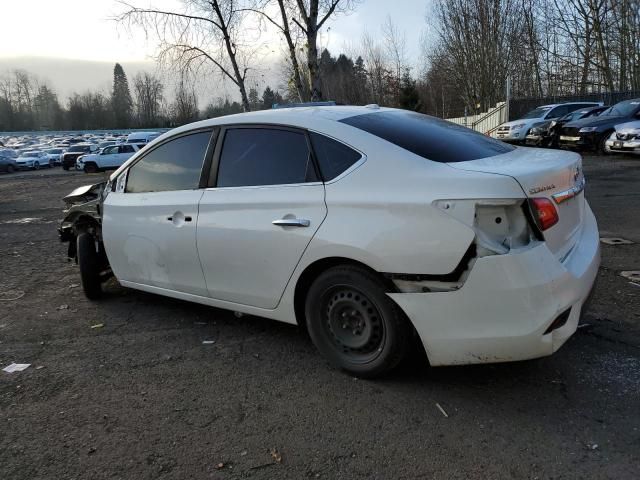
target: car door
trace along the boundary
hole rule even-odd
[[[211,137],[211,129],[174,137],[156,146],[120,174],[114,183],[115,187],[106,197],[103,208],[103,235],[105,247],[110,264],[118,280],[126,284],[150,286],[197,295],[208,296],[204,278],[196,247],[196,230],[199,201],[204,191],[200,186],[202,170]]]
[[[100,168],[107,168],[115,166],[117,161],[118,153],[118,146],[110,146],[112,147],[107,147],[99,154]]]
[[[115,156],[113,165],[111,166],[118,167],[121,165],[133,155],[135,151],[133,145],[121,145],[117,147],[119,153]]]
[[[306,132],[289,128],[270,126],[235,126],[222,129],[216,148],[210,180],[200,202],[197,233],[198,250],[210,297],[220,300],[267,309],[276,307],[295,268],[305,250],[327,213],[324,197],[324,186],[315,167]]]

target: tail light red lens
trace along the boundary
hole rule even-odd
[[[550,228],[557,223],[558,223],[559,219],[558,213],[552,201],[547,198],[531,198],[529,201],[533,215],[537,225],[542,232]]]

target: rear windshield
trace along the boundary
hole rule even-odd
[[[340,120],[341,122],[363,130],[429,160],[446,163],[467,161],[499,155],[512,151],[514,147],[481,134],[468,128],[436,118],[413,112],[397,110],[371,113],[354,116]]]

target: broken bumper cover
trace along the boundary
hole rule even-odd
[[[597,275],[600,259],[599,237],[596,220],[590,208],[586,206],[582,233],[570,254],[561,263],[543,243],[507,254],[484,257],[477,260],[462,288],[451,292],[409,293],[393,293],[389,294],[411,320],[423,343],[432,366],[503,362],[529,359],[550,355],[558,349],[576,330],[583,307],[588,298]],[[554,320],[570,309],[565,323],[545,334]]]

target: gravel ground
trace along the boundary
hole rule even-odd
[[[419,356],[382,381],[362,381],[330,368],[298,328],[254,317],[235,318],[232,313],[121,288],[113,281],[104,300],[93,304],[82,296],[77,268],[65,260],[65,247],[57,241],[56,226],[61,214],[61,197],[77,186],[95,182],[100,176],[51,170],[0,176],[0,367],[16,362],[33,364],[26,371],[10,374],[0,372],[0,479],[210,479],[253,478],[403,479],[582,478],[634,479],[640,477],[640,290],[619,275],[620,270],[640,270],[640,158],[586,157],[585,162],[589,198],[604,235],[619,236],[639,243],[603,247],[603,262],[593,303],[581,320],[584,325],[557,354],[544,359],[510,364],[430,369]]]

